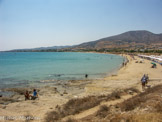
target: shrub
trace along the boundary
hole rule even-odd
[[[105,106],[107,105],[102,105],[102,107],[101,105],[99,109],[96,113],[96,117],[97,116],[101,118],[105,118],[109,112],[109,107]]]

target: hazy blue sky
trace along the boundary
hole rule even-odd
[[[154,33],[162,33],[162,0],[0,0],[0,50],[6,50],[20,48],[26,48],[46,46],[71,45],[89,41],[93,41],[101,38],[122,33],[131,30],[146,30],[150,31]]]

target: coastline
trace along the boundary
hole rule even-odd
[[[115,58],[118,58],[117,54],[116,57],[114,54],[114,57],[110,55],[106,56],[106,54],[99,53],[89,54],[85,54],[89,52],[74,52],[76,56],[79,55],[76,53],[83,53],[80,55],[83,55],[83,59],[80,60],[80,58],[76,57],[77,58],[74,57],[74,61],[77,60],[79,61],[72,63],[69,66],[69,61],[74,62],[68,59],[67,64],[61,61],[61,63],[63,63],[66,65],[60,65],[57,61],[57,53],[55,57],[55,55],[55,51],[54,54],[50,53],[51,55],[49,55],[49,60],[45,60],[41,61],[35,59],[39,59],[41,56],[46,56],[47,51],[43,53],[46,53],[41,55],[37,57],[30,61],[28,60],[25,61],[30,63],[25,63],[20,60],[21,62],[19,63],[24,63],[25,65],[20,67],[20,69],[17,65],[19,64],[16,64],[17,67],[14,67],[15,63],[12,63],[13,67],[8,66],[4,64],[4,70],[1,70],[1,76],[0,82],[2,83],[0,89],[6,88],[19,87],[29,87],[43,85],[43,83],[67,81],[70,80],[82,80],[86,79],[84,74],[88,74],[88,78],[91,79],[96,79],[105,77],[108,74],[114,69],[121,63],[122,63],[122,57],[119,61]],[[23,53],[21,54],[20,52],[20,55],[13,54],[15,59],[14,60],[22,58]],[[30,59],[32,57],[29,55],[35,55],[35,52],[32,52],[32,54],[25,54],[28,58],[26,59]],[[65,51],[65,61],[66,63],[66,55],[69,56],[73,56],[73,52],[66,52],[71,54],[68,54],[67,55]],[[12,57],[11,59],[7,59],[6,63],[7,65],[7,61],[12,61]],[[49,64],[45,62],[49,62],[48,61],[54,62],[50,64]],[[7,76],[6,72],[10,72],[9,73],[7,73],[11,75]],[[3,67],[3,60],[2,62],[2,69]],[[114,59],[116,61],[113,64]],[[72,67],[78,67],[76,68],[70,68]],[[68,57],[71,59],[72,58],[73,59],[72,57]],[[55,59],[56,57],[56,62],[55,64]],[[61,52],[56,52],[59,53],[63,53]],[[92,58],[90,57],[92,54]],[[39,71],[35,71],[38,70],[39,68]],[[54,57],[51,56],[54,55]],[[6,56],[8,55],[7,53]],[[86,60],[84,61],[81,60]],[[33,69],[32,67],[33,64]]]
[[[113,75],[109,77],[104,78],[104,79],[99,82],[96,82],[93,84],[88,85],[86,89],[87,89],[88,92],[94,91],[98,88],[97,87],[100,87],[101,89],[99,89],[98,92],[103,91],[104,90],[106,94],[107,93],[109,93],[113,91],[114,90],[118,89],[122,89],[130,87],[138,87],[136,88],[141,89],[140,87],[141,87],[140,81],[141,77],[145,74],[148,74],[151,80],[155,80],[156,81],[156,78],[160,78],[158,79],[162,80],[162,76],[159,74],[162,72],[162,68],[159,64],[158,67],[158,69],[152,69],[151,66],[151,61],[147,60],[144,60],[144,63],[135,63],[135,61],[137,60],[139,61],[142,60],[138,57],[137,56],[135,57],[136,60],[134,60],[130,57],[131,56],[125,55],[128,57],[129,63],[125,66],[118,70],[117,75]],[[158,81],[153,83],[156,83],[154,84],[150,84],[153,85],[158,84]],[[114,82],[115,80],[115,84]],[[94,86],[98,86],[96,87]],[[103,89],[102,88],[105,87]],[[117,83],[119,84],[116,84]]]
[[[84,97],[90,95],[95,95],[108,94],[113,92],[113,91],[132,87],[136,88],[142,91],[141,87],[140,80],[144,73],[145,74],[149,74],[150,80],[150,82],[148,83],[151,87],[156,85],[161,84],[162,78],[161,74],[162,70],[162,67],[159,65],[157,65],[157,69],[153,69],[149,67],[151,67],[150,61],[144,59],[144,63],[135,63],[135,61],[141,59],[137,57],[136,56],[134,61],[130,56],[126,55],[128,57],[129,63],[125,66],[121,68],[117,71],[117,74],[105,77],[105,78],[93,80],[89,79],[86,80],[70,81],[62,87],[58,88],[54,87],[48,85],[40,89],[39,90],[39,99],[38,99],[34,101],[30,100],[28,101],[24,101],[24,97],[25,96],[21,95],[12,96],[20,101],[16,102],[15,102],[4,105],[0,104],[0,116],[17,116],[15,117],[29,115],[40,118],[41,119],[37,121],[39,121],[43,120],[47,112],[54,110],[57,105],[61,105],[67,102],[69,99],[76,98]]]

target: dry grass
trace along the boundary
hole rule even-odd
[[[120,104],[119,105],[119,109],[120,107],[122,111],[129,111],[134,109],[141,104],[142,101],[143,103],[147,100],[144,98],[137,97],[133,99],[129,99]]]
[[[56,120],[58,120],[65,117],[65,116],[72,115],[76,114],[84,110],[86,110],[95,106],[99,104],[100,104],[101,100],[98,99],[98,101],[95,96],[90,96],[88,97],[73,99],[70,100],[59,109],[58,109],[55,111],[53,111],[47,114],[46,119],[47,122],[52,122]]]
[[[113,106],[109,107],[105,106],[101,106],[99,110],[97,111],[95,115],[94,115],[90,117],[94,119],[90,119],[96,121],[105,121],[109,120],[111,122],[150,122],[162,122],[162,99],[161,95],[162,91],[162,85],[160,85],[149,89],[144,92],[137,95],[131,98],[126,100],[123,102]],[[90,118],[86,117],[88,118],[82,119],[85,120],[89,120]],[[148,111],[143,111],[144,109]],[[119,113],[124,112],[121,114]],[[139,107],[138,108],[138,109],[135,108]]]
[[[106,95],[94,96],[89,96],[81,98],[72,99],[67,102],[67,103],[62,106],[57,106],[57,109],[54,111],[47,113],[45,120],[48,122],[58,121],[65,117],[70,115],[74,115],[86,110],[87,110],[96,106],[100,104],[101,102],[106,101],[118,99],[122,98],[121,97],[121,95],[125,94],[129,94],[127,92],[131,90],[132,92],[136,92],[136,93],[139,91],[133,88],[129,88],[131,89],[128,89],[120,91],[115,91],[110,94]],[[104,117],[106,116],[106,112],[110,109],[109,108],[105,106],[101,106],[100,110],[96,115],[96,116],[100,116]]]
[[[96,99],[96,96],[88,96],[90,97],[86,97],[77,99],[72,99],[67,102],[63,107],[63,108],[66,112],[67,109],[69,111],[70,109],[70,114],[76,114],[84,110],[86,110],[95,106],[99,104],[100,104],[101,100],[100,99]]]
[[[78,121],[72,118],[68,118],[65,122],[76,122]]]
[[[130,99],[126,100],[123,102],[119,104],[118,105],[119,109],[120,107],[122,111],[130,111],[134,109],[136,109],[134,108],[141,106],[139,107],[144,107],[146,106],[145,102],[146,103],[147,100],[147,105],[149,104],[150,106],[152,103],[152,101],[158,102],[158,101],[160,102],[162,100],[161,97],[158,96],[158,94],[162,92],[162,85],[158,85],[160,86],[156,86],[145,91],[146,92],[141,93]]]
[[[158,113],[162,113],[162,103],[160,102],[158,102],[155,106],[155,108]]]
[[[60,113],[56,112],[58,111],[53,111],[48,113],[47,114],[47,115],[45,119],[46,122],[54,122],[60,119],[61,118]]]
[[[130,114],[132,115],[127,114],[123,114],[115,115],[112,119],[111,117],[110,122],[162,122],[162,115],[158,113],[148,113],[146,114],[139,114],[141,115],[137,114]]]
[[[72,99],[70,100],[65,104],[62,107],[58,106],[57,105],[57,110],[53,111],[49,113],[47,113],[47,115],[45,119],[48,122],[52,122],[56,120],[60,120],[60,119],[70,115],[74,115],[79,113],[85,110],[87,110],[94,107],[98,105],[103,101],[113,100],[115,99],[119,99],[122,92],[120,91],[116,91],[118,92],[113,92],[113,93],[108,95],[94,96],[89,96],[81,98]]]
[[[108,115],[109,111],[109,107],[105,106],[107,105],[104,105],[100,106],[100,107],[98,111],[97,110],[96,116],[100,118],[104,118]]]

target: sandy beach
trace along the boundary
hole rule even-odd
[[[34,121],[43,121],[47,113],[51,111],[55,110],[56,106],[61,105],[65,103],[70,99],[75,98],[79,98],[84,97],[90,95],[94,95],[109,94],[115,91],[132,87],[137,89],[142,92],[141,82],[141,78],[144,74],[148,74],[150,79],[148,83],[148,87],[152,87],[159,84],[162,84],[162,66],[158,64],[157,63],[157,68],[151,68],[152,64],[151,65],[151,61],[143,59],[143,63],[136,63],[136,61],[140,61],[139,57],[135,56],[135,59],[134,59],[127,55],[124,55],[128,58],[129,62],[126,66],[122,67],[118,72],[113,74],[110,76],[101,79],[91,80],[91,79],[76,81],[69,81],[68,83],[64,84],[60,84],[56,87],[53,86],[48,84],[45,86],[39,89],[38,93],[39,95],[39,99],[33,100],[29,100],[25,101],[24,99],[24,95],[17,94],[12,97],[13,99],[17,99],[19,101],[6,104],[0,104],[0,121],[3,121],[5,117],[5,119],[19,121],[24,121],[27,119],[24,117],[33,117]]]

